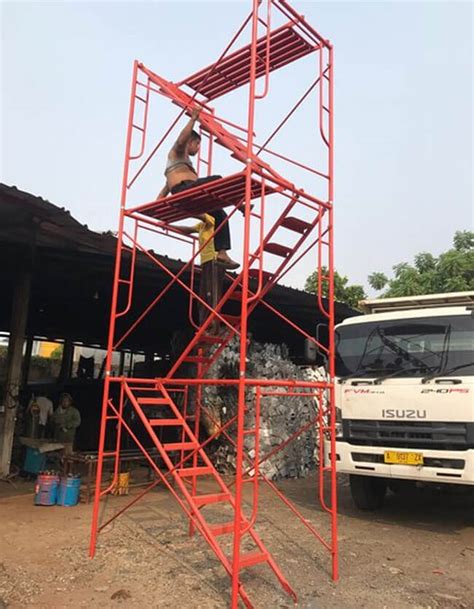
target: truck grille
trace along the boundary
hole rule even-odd
[[[392,421],[348,419],[343,419],[342,423],[343,431],[343,439],[354,445],[363,445],[414,448],[427,448],[449,450],[465,450],[469,448],[474,448],[474,423],[450,422]]]

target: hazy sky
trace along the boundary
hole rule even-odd
[[[440,252],[449,247],[455,230],[473,228],[472,4],[468,2],[296,2],[292,3],[335,45],[336,109],[336,267],[354,282],[366,283],[368,273],[375,270],[389,272],[393,264],[410,259],[419,251]],[[68,208],[77,219],[96,230],[116,229],[132,62],[136,58],[161,75],[176,81],[216,59],[247,13],[251,2],[221,2],[2,2],[1,180]],[[297,68],[284,73],[284,88],[274,87],[274,99],[266,105],[281,117],[283,111],[306,87]],[[151,199],[162,186],[162,158],[158,158],[146,177],[143,200]],[[277,143],[280,150],[311,149],[311,140],[301,139],[296,130]],[[225,108],[227,115],[244,123],[245,97],[230,97]],[[293,285],[302,288],[306,274],[304,268],[290,278]],[[237,222],[233,229],[238,242],[240,226]],[[272,122],[264,122],[266,135]],[[164,110],[161,131],[168,115]]]

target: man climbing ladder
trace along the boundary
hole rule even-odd
[[[174,194],[221,178],[220,174],[199,178],[194,168],[190,157],[194,156],[199,152],[201,137],[194,129],[194,125],[200,114],[200,109],[194,108],[191,114],[191,118],[179,135],[168,155],[167,165],[165,170],[166,184],[160,192],[158,198],[166,197],[169,193]],[[231,249],[230,233],[227,214],[223,209],[208,212],[214,221],[217,233],[214,238],[214,246],[217,252],[216,262],[228,269],[235,269],[240,265],[230,258],[227,251]]]

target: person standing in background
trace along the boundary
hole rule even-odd
[[[54,428],[54,439],[58,442],[64,444],[64,454],[68,455],[72,453],[74,449],[74,442],[76,431],[81,423],[81,418],[78,409],[74,407],[72,398],[69,393],[63,393],[60,397],[59,406],[55,411],[53,416]]]
[[[28,411],[32,416],[35,410],[38,412],[39,419],[38,424],[38,437],[42,439],[46,437],[46,432],[48,423],[53,415],[53,403],[45,394],[44,390],[38,390],[35,397],[35,395],[33,395],[28,405]]]

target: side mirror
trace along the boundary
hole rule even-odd
[[[316,344],[311,340],[309,338],[305,338],[305,344],[304,353],[305,359],[307,363],[316,363],[318,356],[319,351]]]
[[[326,365],[327,361],[326,353],[320,349],[318,347],[311,339],[305,338],[305,359],[307,363],[323,365]],[[319,323],[316,328],[316,334],[315,338],[317,342],[325,346],[328,346],[329,336],[329,329],[327,324],[323,323]]]

